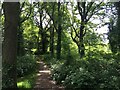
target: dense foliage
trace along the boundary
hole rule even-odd
[[[0,19],[2,19],[2,23],[0,21],[0,28],[2,29],[3,37],[2,35],[4,45],[3,50],[3,79],[4,77],[3,84],[3,88],[10,87],[14,88],[18,87],[27,88],[34,88],[34,83],[36,76],[37,65],[37,60],[43,60],[50,68],[52,72],[51,77],[58,84],[62,84],[66,89],[71,90],[110,90],[108,89],[115,90],[120,90],[120,42],[120,27],[119,29],[120,21],[120,3],[109,2],[101,2],[97,1],[93,2],[85,1],[87,2],[75,2],[77,3],[69,2],[51,2],[53,3],[47,2],[31,2],[25,1],[27,2],[15,3],[9,2],[12,4],[10,5],[7,3],[3,3],[3,14],[0,15]],[[9,7],[14,7],[16,5],[11,11]]]
[[[17,73],[18,77],[21,77],[29,74],[36,69],[36,60],[35,56],[29,55],[24,55],[26,56],[18,57],[17,62]]]
[[[110,55],[112,54],[108,54],[98,59],[97,56],[94,58],[87,58],[79,60],[75,60],[68,64],[66,62],[62,61],[60,63],[60,61],[56,63],[55,61],[52,61],[48,63],[51,66],[52,70],[52,78],[58,83],[56,84],[61,84],[65,85],[66,89],[71,90],[78,90],[76,89],[85,90],[103,90],[109,90],[107,89],[115,90],[119,90],[120,88],[120,83],[119,85],[120,79],[119,75],[120,73],[120,66],[119,55],[113,56]],[[52,60],[54,60],[53,58]]]
[[[116,2],[115,5],[116,9],[116,13],[113,14],[118,14],[113,17],[111,19],[111,23],[110,21],[109,28],[108,37],[110,44],[111,49],[113,53],[116,53],[120,51],[120,42],[119,44],[120,40],[120,26],[119,28],[120,22],[120,2]],[[115,16],[117,17],[116,21],[114,20],[115,18]]]

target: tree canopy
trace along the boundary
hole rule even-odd
[[[120,60],[119,62],[120,56],[120,32],[119,28],[120,22],[120,2],[109,2],[101,1],[103,2],[97,1],[92,2],[88,1],[81,2],[65,2],[58,0],[58,2],[28,2],[30,1],[23,2],[6,2],[0,3],[0,8],[1,6],[0,13],[1,11],[0,18],[1,22],[0,23],[0,33],[2,33],[3,42],[2,49],[3,49],[2,56],[2,61],[3,79],[2,88],[23,88],[20,83],[20,81],[25,80],[29,78],[31,83],[28,87],[33,88],[34,86],[36,70],[38,70],[38,65],[41,64],[39,61],[43,61],[45,63],[50,67],[51,72],[51,78],[56,81],[57,84],[62,84],[65,88],[73,90],[79,89],[82,90],[90,89],[94,90],[98,89],[107,90],[111,88],[115,88],[115,90],[119,90],[120,88],[119,82],[120,80],[119,76],[120,72]]]

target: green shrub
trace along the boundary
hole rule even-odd
[[[52,78],[58,83],[56,84],[60,84],[64,83],[66,76],[72,73],[76,70],[76,68],[78,67],[74,66],[75,61],[74,63],[74,60],[70,66],[70,62],[69,65],[67,60],[63,63],[57,62],[57,63],[51,66],[52,70]]]
[[[35,56],[31,55],[24,55],[26,56],[18,57],[17,58],[17,75],[21,77],[22,76],[26,75],[35,70],[36,66],[36,61]]]
[[[91,90],[91,88],[93,88],[96,84],[97,83],[92,81],[94,81],[94,77],[92,75],[91,76],[89,72],[81,68],[79,68],[79,69],[75,71],[75,72],[70,75],[67,76],[65,80],[65,83],[64,83],[66,87],[67,88],[71,88],[72,90],[80,88],[79,89],[85,90],[83,89],[87,90],[85,89]]]
[[[52,74],[53,80],[54,80],[58,83],[56,84],[60,84],[63,83],[66,77],[66,76],[69,72],[69,69],[71,68],[63,67],[65,68],[60,67],[56,68],[58,67],[54,68],[53,72],[52,70]]]
[[[57,63],[56,67],[53,67],[53,71],[52,75],[53,79],[57,81],[57,83],[65,85],[66,89],[70,90],[78,90],[79,87],[79,90],[109,90],[120,90],[120,76],[119,78],[120,72],[120,64],[119,60],[114,60],[112,59],[108,61],[107,60],[99,59],[100,60],[93,58],[92,59],[86,60],[80,60],[71,62],[69,65],[64,64],[66,63],[59,65]]]

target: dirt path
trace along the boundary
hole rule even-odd
[[[37,76],[36,84],[34,88],[34,90],[64,90],[64,88],[62,86],[58,85],[56,85],[55,81],[51,80],[50,77],[51,72],[50,71],[47,65],[44,65],[46,64],[42,61],[38,62],[40,64],[40,66]]]

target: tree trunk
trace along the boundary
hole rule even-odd
[[[21,27],[21,25],[19,25],[18,35],[17,33],[18,37],[17,42],[17,56],[24,56],[25,55],[24,44],[23,33],[23,29],[19,27]]]
[[[45,47],[46,42],[46,38],[44,32],[41,33],[41,38],[42,50],[42,54],[45,54],[46,52],[46,45]]]
[[[61,31],[62,29],[61,24],[61,20],[60,7],[60,2],[58,2],[58,28],[57,32],[58,36],[57,41],[57,59],[60,59],[61,57]]]
[[[39,55],[40,53],[40,39],[39,41],[40,35],[40,28],[39,28],[37,40],[37,52],[34,54]]]
[[[50,49],[51,57],[54,57],[54,29],[53,27],[50,31]]]
[[[118,33],[117,38],[117,50],[118,48],[117,52],[120,52],[120,1],[115,3],[117,3],[117,12],[118,16],[117,25],[117,30],[118,28],[117,33]]]
[[[3,78],[2,76],[3,86],[1,87],[6,88],[16,88],[17,86],[17,80],[16,67],[16,63],[17,47],[17,34],[18,24],[19,20],[20,6],[19,2],[4,2],[3,5],[4,12],[5,18],[5,24],[4,28],[5,26],[4,35],[3,50]]]
[[[80,41],[79,46],[80,51],[79,49],[80,58],[82,58],[85,54],[84,50],[85,46],[84,48],[83,36],[84,38],[83,33],[84,29],[84,25],[81,24],[80,29],[80,34],[79,41],[80,39],[79,43]],[[84,23],[84,18],[83,21]]]
[[[41,54],[45,54],[46,52],[46,40],[45,31],[44,31],[42,23],[43,23],[42,19],[43,13],[42,8],[40,12],[39,11],[40,17],[40,27],[41,33],[40,31],[41,37],[41,44],[42,48],[40,49],[42,49]]]

